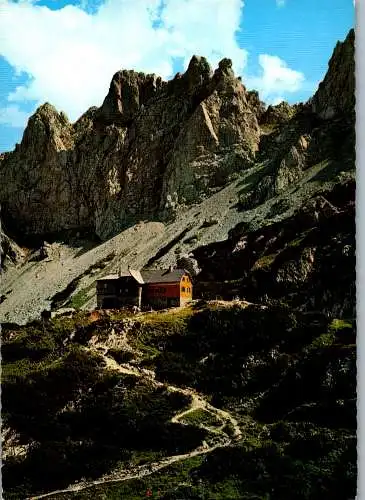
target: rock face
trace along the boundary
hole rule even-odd
[[[258,179],[256,189],[244,195],[241,200],[242,208],[247,209],[257,206],[276,195],[282,193],[304,176],[307,169],[326,161],[338,164],[338,168],[354,168],[355,148],[354,119],[355,87],[354,42],[354,32],[352,29],[344,42],[338,42],[331,58],[328,71],[313,98],[304,104],[291,106],[283,102],[276,106],[270,106],[260,114],[259,121],[262,131],[257,158],[267,163],[266,175]]]
[[[192,255],[182,255],[177,259],[176,266],[178,268],[182,268],[187,270],[194,279],[198,274],[199,274],[201,270],[198,265],[198,263],[196,259],[194,259]]]
[[[193,56],[185,75],[178,75],[170,82],[164,82],[158,77],[132,71],[120,71],[114,75],[108,94],[100,109],[92,108],[72,125],[49,104],[42,105],[30,119],[21,144],[11,153],[3,155],[0,165],[1,188],[0,195],[4,217],[8,223],[15,221],[20,232],[30,234],[55,233],[71,229],[88,228],[102,238],[107,238],[130,223],[140,219],[158,216],[170,217],[180,205],[197,202],[209,194],[211,189],[224,184],[233,172],[246,168],[252,161],[259,142],[260,128],[241,81],[233,75],[231,60],[223,59],[214,73],[205,58]]]
[[[324,79],[320,84],[318,89],[311,101],[311,105],[314,112],[319,114],[322,119],[329,119],[339,114],[343,115],[350,112],[353,113],[355,106],[355,65],[354,54],[355,34],[354,29],[351,29],[343,43],[338,42],[329,63],[329,69]]]
[[[0,231],[0,273],[7,270],[10,266],[15,265],[20,263],[25,259],[25,255],[22,249],[10,238],[2,231]]]
[[[260,118],[260,125],[275,125],[285,123],[289,121],[301,107],[297,105],[292,106],[285,102],[281,102],[280,104],[274,106],[272,105],[268,106],[268,108],[261,113]]]
[[[285,103],[266,108],[255,91],[247,91],[239,78],[234,77],[231,59],[223,59],[214,73],[205,58],[193,56],[186,72],[166,82],[155,75],[123,70],[113,76],[109,91],[101,107],[91,108],[73,125],[49,103],[42,105],[30,119],[21,142],[12,153],[0,154],[0,200],[4,223],[19,235],[37,235],[46,240],[49,234],[84,230],[105,240],[131,224],[147,219],[172,219],[183,206],[199,203],[229,182],[236,175],[260,160],[268,165],[265,174],[258,179],[256,187],[241,198],[242,209],[250,209],[288,189],[303,176],[306,169],[329,158],[344,164],[353,162],[354,148],[353,108],[354,102],[354,33],[352,29],[344,42],[337,44],[330,62],[328,72],[312,100],[306,104],[291,106]]]
[[[160,77],[157,78],[155,74],[147,75],[133,71],[122,70],[114,75],[110,87],[109,92],[100,110],[99,117],[106,123],[114,123],[123,126],[128,126],[133,120],[141,107],[145,105],[148,100],[155,95],[157,91],[161,88],[163,83]]]
[[[71,219],[80,220],[80,216],[77,205],[74,200],[74,185],[77,180],[72,177],[69,167],[69,152],[73,146],[72,127],[65,116],[57,112],[54,107],[47,103],[40,107],[34,115],[30,118],[21,143],[13,153],[7,154],[0,164],[0,175],[3,180],[1,190],[1,199],[3,216],[8,226],[13,226],[12,221],[16,221],[16,225],[19,232],[39,233],[52,232],[58,227],[68,228]],[[55,214],[57,210],[57,224],[55,220]]]

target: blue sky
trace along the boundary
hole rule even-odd
[[[91,106],[101,104],[106,93],[112,76],[118,69],[125,68],[157,73],[168,79],[177,71],[184,71],[193,53],[206,56],[214,68],[222,57],[231,57],[235,70],[248,88],[256,88],[265,102],[274,103],[284,99],[291,103],[305,101],[312,95],[327,69],[327,64],[337,40],[343,40],[350,28],[354,26],[354,9],[352,0],[237,0],[77,0],[2,0],[0,11],[0,151],[9,151],[20,141],[28,118],[40,104],[47,101],[64,111],[73,121]]]

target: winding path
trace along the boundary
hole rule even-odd
[[[171,422],[178,423],[187,415],[197,409],[202,409],[215,415],[223,423],[218,430],[202,424],[199,426],[216,435],[215,442],[209,445],[204,441],[202,445],[195,449],[185,454],[170,456],[155,462],[138,466],[128,470],[121,470],[105,476],[98,480],[85,482],[79,482],[64,489],[54,491],[37,496],[28,497],[26,500],[36,500],[53,496],[59,494],[69,493],[81,491],[97,485],[105,484],[143,478],[171,465],[176,462],[184,460],[198,455],[211,453],[214,449],[225,447],[238,440],[243,437],[237,421],[230,413],[213,406],[204,399],[204,397],[192,389],[188,388],[181,388],[170,385],[166,385],[161,382],[155,380],[155,373],[150,370],[142,369],[129,365],[128,363],[122,364],[117,363],[113,358],[107,356],[107,348],[103,354],[97,353],[103,357],[107,369],[113,370],[125,374],[131,374],[140,377],[145,377],[156,387],[160,387],[164,386],[168,391],[175,392],[179,392],[192,398],[191,404],[189,408],[178,413],[172,417]],[[231,424],[234,431],[231,438],[221,430],[227,423]],[[87,350],[95,352],[94,348],[86,348]]]

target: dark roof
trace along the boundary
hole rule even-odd
[[[155,270],[141,270],[141,274],[145,283],[169,283],[180,282],[181,279],[185,274],[189,274],[183,269],[173,269],[172,271],[164,269],[161,270],[157,269]]]
[[[180,282],[181,278],[185,275],[191,275],[186,270],[182,269],[174,269],[171,271],[168,269],[155,269],[151,270],[141,270],[140,273],[144,283],[173,283]],[[136,271],[132,270],[132,275],[128,272],[128,274],[123,273],[122,276],[115,274],[109,275],[98,279],[97,281],[106,281],[122,279],[127,279],[131,278],[138,282],[138,280],[136,280],[136,275]]]

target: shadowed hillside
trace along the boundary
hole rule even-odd
[[[137,317],[107,316],[95,322],[86,316],[54,320],[43,328],[40,323],[18,328],[8,325],[3,330],[3,415],[6,459],[3,470],[5,498],[12,498],[64,488],[84,477],[79,493],[58,494],[54,498],[89,498],[89,494],[107,494],[107,498],[139,498],[147,484],[160,482],[165,498],[178,498],[180,494],[195,495],[203,488],[206,495],[218,498],[242,498],[242,493],[249,495],[270,495],[274,498],[291,498],[292,485],[296,484],[297,498],[341,498],[354,496],[356,472],[356,365],[355,328],[353,320],[329,320],[326,316],[301,313],[279,304],[264,307],[239,303],[212,302],[174,312],[146,313]],[[184,473],[167,469],[143,480],[145,463],[151,463],[150,474],[159,460],[184,454],[179,460],[187,460]],[[207,441],[204,461],[188,462],[203,440]],[[108,483],[134,474],[141,478],[114,485]],[[90,487],[96,478],[101,483],[93,493]]]

